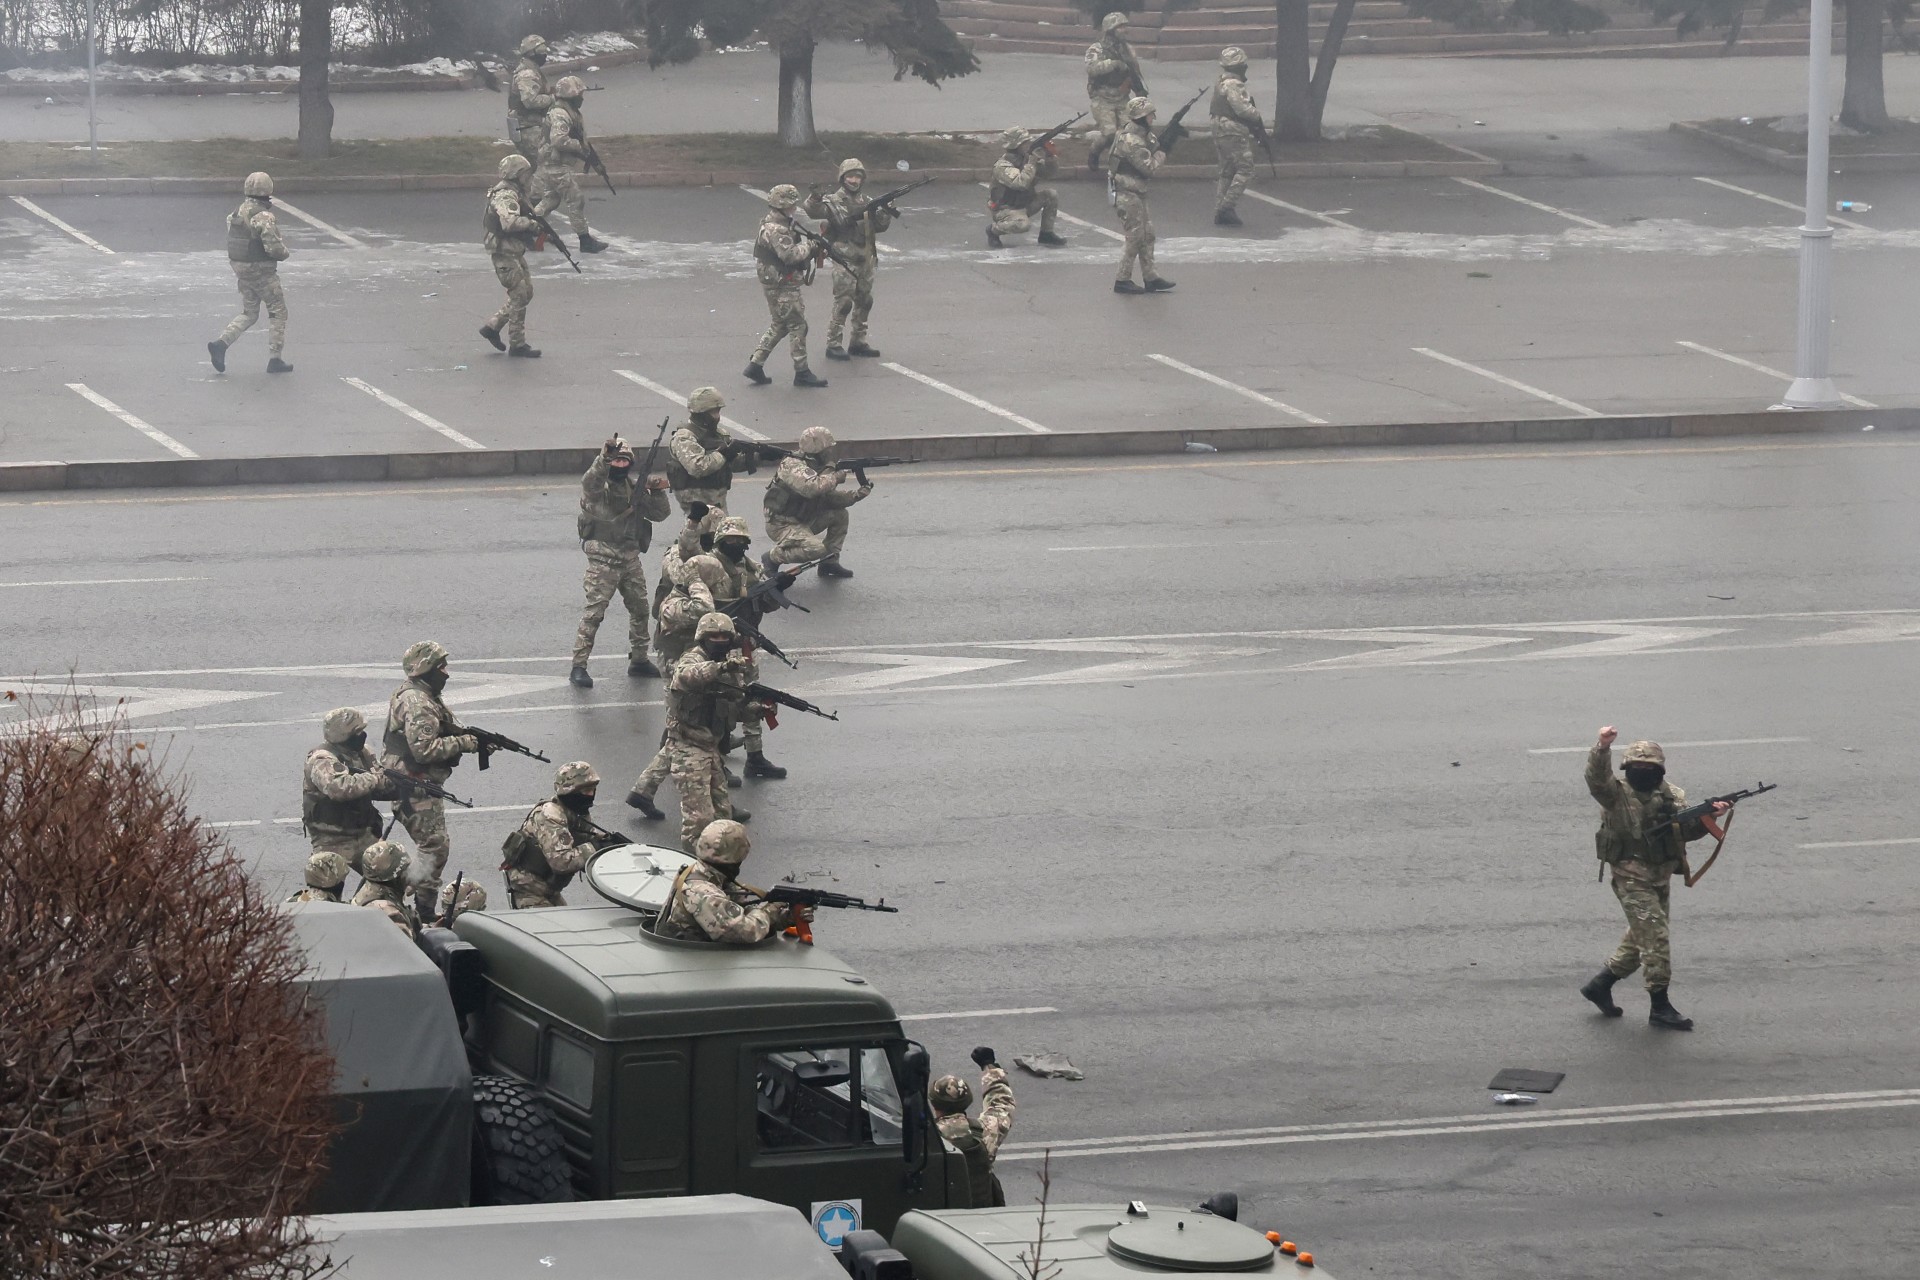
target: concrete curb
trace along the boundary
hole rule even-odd
[[[1189,443],[1207,444],[1224,453],[1329,448],[1401,448],[1447,445],[1510,446],[1532,444],[1854,433],[1871,424],[1878,431],[1920,431],[1920,408],[1905,409],[1716,413],[1683,415],[1441,423],[1276,426],[1071,433],[880,438],[845,442],[865,453],[906,457],[919,461],[1044,460],[1184,453]],[[592,447],[414,453],[318,455],[212,459],[166,459],[0,464],[0,492],[54,491],[415,481],[580,474],[595,455]]]
[[[219,96],[228,94],[297,93],[298,80],[274,80],[227,82],[154,82],[97,80],[95,88],[99,96],[158,96],[181,95]],[[455,76],[396,76],[392,78],[330,79],[329,93],[447,91],[473,88],[481,84],[478,76],[470,72]],[[76,91],[85,93],[85,80],[54,82],[24,82],[0,81],[0,97],[43,96]],[[606,68],[646,60],[645,49],[547,63],[547,69],[564,73],[592,67]]]
[[[1694,122],[1672,122],[1670,131],[1704,140],[1724,150],[1760,161],[1774,168],[1798,174],[1806,171],[1805,155],[1735,137]],[[1887,152],[1852,155],[1835,155],[1831,157],[1831,167],[1835,173],[1901,173],[1920,172],[1920,153]]]

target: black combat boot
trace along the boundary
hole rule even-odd
[[[783,779],[788,775],[788,770],[771,762],[763,752],[750,752],[747,757],[744,772],[747,777],[762,779]]]
[[[608,243],[597,239],[589,232],[579,235],[579,243],[581,251],[588,254],[595,254],[603,252],[610,247]]]
[[[625,804],[638,810],[648,821],[663,821],[666,815],[655,804],[651,797],[637,790],[628,793]]]
[[[829,345],[826,349],[824,354],[829,360],[845,361],[850,359],[848,352],[838,345]]]
[[[1113,285],[1113,292],[1117,294],[1132,295],[1144,294],[1146,290],[1129,279],[1124,280],[1116,280]]]
[[[524,342],[510,348],[507,354],[511,357],[535,359],[541,356],[541,351]]]
[[[1068,240],[1054,232],[1042,230],[1037,236],[1037,240],[1040,245],[1050,247],[1064,247],[1068,245]]]
[[[828,386],[828,381],[816,375],[808,368],[800,368],[795,370],[793,377],[793,385],[797,387],[810,388],[823,388]]]
[[[1174,282],[1161,277],[1154,277],[1145,281],[1145,291],[1149,293],[1162,292],[1172,290],[1175,286]]]
[[[569,683],[575,687],[584,688],[590,688],[594,687],[594,682],[585,664],[574,664],[571,668],[569,676]]]
[[[848,351],[849,355],[857,357],[879,357],[881,352],[863,341],[857,341],[849,346]]]
[[[1230,207],[1217,210],[1213,220],[1215,225],[1234,227],[1242,226],[1243,222],[1235,210]]]
[[[823,561],[818,567],[817,571],[819,576],[823,578],[836,579],[850,578],[854,576],[853,571],[844,567],[840,562],[838,554]]]
[[[507,350],[507,344],[502,340],[499,330],[491,325],[480,327],[479,334],[496,349],[503,352]]]
[[[217,372],[225,373],[225,356],[229,345],[223,341],[217,339],[208,343],[207,347],[212,365]]]
[[[768,385],[774,380],[765,373],[762,363],[749,361],[742,375],[756,385]]]
[[[1649,1024],[1657,1028],[1679,1031],[1691,1031],[1694,1026],[1693,1020],[1680,1014],[1669,1001],[1667,987],[1649,988],[1651,1004]]]
[[[744,810],[736,804],[731,806],[731,815],[732,819],[743,824],[750,822],[751,816],[750,811]]]
[[[986,237],[990,249],[1000,249],[1004,248],[1004,244],[999,234],[990,225],[986,231]]]
[[[1607,1017],[1621,1017],[1624,1011],[1612,999],[1611,990],[1619,978],[1608,969],[1603,969],[1580,988],[1580,994],[1591,1002]]]
[[[295,367],[278,356],[271,356],[265,370],[270,374],[278,374],[291,373]]]
[[[743,780],[736,774],[723,762],[722,767],[727,786],[732,789],[737,789],[743,786]]]
[[[658,678],[661,673],[655,665],[645,654],[630,659],[627,673],[631,677],[651,677]]]

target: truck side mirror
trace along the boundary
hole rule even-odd
[[[930,1057],[927,1050],[917,1042],[905,1041],[899,1051],[897,1061],[903,1123],[903,1158],[909,1170],[905,1183],[908,1191],[918,1191],[930,1156],[929,1128],[931,1121],[927,1092],[930,1082]]]

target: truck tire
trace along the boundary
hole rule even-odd
[[[478,1206],[561,1203],[575,1200],[561,1134],[551,1112],[531,1089],[516,1080],[496,1075],[474,1075],[472,1091],[475,1113],[472,1148],[472,1202]]]

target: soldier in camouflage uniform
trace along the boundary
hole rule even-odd
[[[993,1167],[998,1149],[1012,1125],[1016,1104],[1005,1070],[998,1065],[993,1049],[981,1045],[972,1051],[972,1059],[981,1069],[980,1086],[982,1107],[977,1121],[966,1115],[973,1096],[968,1084],[958,1076],[945,1075],[930,1085],[928,1097],[936,1116],[936,1126],[944,1139],[962,1154],[967,1167],[971,1189],[970,1204],[975,1208],[1006,1205],[1005,1195]]]
[[[1101,39],[1088,48],[1084,57],[1090,108],[1097,129],[1090,146],[1087,164],[1089,170],[1098,170],[1101,155],[1112,143],[1126,122],[1125,109],[1131,99],[1147,92],[1137,57],[1123,33],[1129,24],[1126,14],[1116,11],[1107,14],[1101,21]]]
[[[681,807],[681,848],[692,853],[700,832],[715,818],[740,818],[730,804],[727,781],[719,749],[720,739],[739,718],[753,661],[737,649],[735,625],[727,615],[716,611],[704,615],[696,629],[696,646],[676,662],[668,679],[666,748]]]
[[[269,318],[269,373],[289,373],[294,367],[282,359],[288,310],[277,272],[277,264],[291,256],[279,233],[271,202],[273,183],[267,172],[253,172],[243,181],[244,200],[227,219],[227,251],[243,303],[243,310],[207,348],[215,370],[224,373],[226,350],[257,321],[263,303]]]
[[[877,235],[890,227],[894,215],[889,209],[873,209],[861,192],[868,174],[859,159],[848,158],[839,165],[835,190],[823,196],[811,195],[805,206],[809,216],[823,219],[823,231],[835,249],[854,269],[834,264],[833,285],[834,306],[827,335],[826,355],[829,359],[846,360],[854,356],[878,357],[881,353],[866,342],[878,256]],[[851,341],[843,347],[842,334],[850,334]]]
[[[539,358],[542,352],[526,343],[525,320],[534,290],[525,257],[540,230],[528,214],[534,207],[528,190],[532,168],[526,158],[517,154],[504,157],[498,166],[499,180],[487,193],[483,221],[485,246],[491,256],[497,279],[507,291],[507,301],[478,332],[498,350],[506,350],[510,357]],[[506,341],[500,334],[505,327]]]
[[[722,576],[714,590],[715,606],[723,610],[744,600],[750,590],[769,576],[749,554],[751,535],[745,519],[729,516],[722,519],[715,531],[713,555],[696,558],[695,565],[704,570],[703,560],[718,566]],[[788,770],[769,761],[763,749],[764,704],[749,700],[740,707],[734,721],[741,727],[741,739],[748,752],[744,772],[747,777],[778,780],[786,777]],[[748,684],[760,681],[757,662],[750,657],[745,677]],[[778,574],[782,591],[795,580],[792,574]],[[746,620],[758,629],[762,612],[756,609]],[[732,737],[729,731],[721,746],[723,756]]]
[[[411,936],[418,936],[422,919],[415,903],[407,895],[407,877],[410,861],[404,849],[392,842],[382,840],[370,846],[363,858],[364,881],[352,899],[352,905],[381,909]]]
[[[663,669],[670,678],[675,665],[693,646],[699,621],[717,608],[717,600],[730,588],[730,576],[712,552],[717,527],[727,518],[723,510],[705,509],[699,521],[689,521],[690,538],[685,532],[662,564],[663,581],[670,587],[657,610],[658,625],[654,636]],[[664,820],[665,816],[652,799],[670,773],[672,752],[663,732],[660,747],[636,779],[625,800],[650,820]],[[729,787],[741,785],[740,779],[725,771],[724,758],[721,764]],[[744,822],[738,807],[734,816]]]
[[[848,508],[872,494],[870,482],[843,489],[855,476],[832,467],[831,458],[837,442],[825,426],[813,426],[800,433],[797,457],[783,459],[766,489],[763,506],[768,533],[775,545],[761,560],[768,574],[776,573],[778,565],[824,560],[819,567],[821,577],[845,579],[854,575],[838,559],[849,528]]]
[[[556,772],[554,796],[534,807],[503,846],[503,868],[509,892],[510,909],[567,906],[561,892],[582,869],[595,848],[596,831],[589,818],[600,778],[588,762],[579,761],[563,764]]]
[[[543,67],[549,56],[549,47],[544,38],[531,33],[518,45],[519,60],[513,73],[508,91],[509,120],[514,144],[519,153],[531,163],[535,162],[544,139],[547,114],[555,104],[555,97],[549,92]]]
[[[816,266],[826,258],[794,230],[794,213],[801,200],[796,186],[779,184],[768,193],[769,209],[754,240],[753,254],[772,320],[750,358],[743,375],[757,385],[767,385],[773,380],[764,372],[764,362],[783,337],[788,338],[794,367],[793,385],[801,387],[824,387],[828,383],[811,372],[806,351],[807,326],[802,287],[812,282]]]
[[[737,882],[738,871],[751,850],[746,830],[736,821],[716,820],[704,827],[692,848],[699,861],[678,873],[665,908],[654,925],[655,932],[664,937],[736,944],[753,944],[780,933],[798,918],[812,919],[809,909],[764,902]]]
[[[1018,127],[1005,130],[1000,140],[1004,152],[995,163],[988,199],[989,223],[986,234],[990,248],[1004,248],[1002,236],[1026,233],[1032,225],[1032,214],[1040,214],[1039,245],[1062,248],[1069,242],[1054,231],[1060,201],[1056,189],[1038,183],[1058,173],[1058,157],[1051,143],[1035,149],[1031,132]]]
[[[1671,975],[1669,896],[1673,871],[1685,871],[1685,844],[1707,834],[1704,824],[1693,821],[1675,829],[1670,820],[1685,804],[1685,792],[1665,781],[1664,753],[1657,743],[1642,740],[1627,747],[1623,759],[1624,783],[1612,773],[1611,748],[1617,734],[1610,725],[1603,728],[1588,755],[1585,772],[1587,787],[1604,812],[1596,838],[1596,854],[1612,871],[1611,884],[1628,920],[1627,932],[1602,971],[1581,988],[1581,994],[1612,1018],[1622,1014],[1610,995],[1614,984],[1643,966],[1651,1004],[1649,1024],[1668,1030],[1692,1030],[1693,1023],[1674,1008],[1667,993]],[[1716,802],[1715,813],[1724,813],[1729,806]]]
[[[465,754],[480,750],[476,737],[455,732],[458,726],[440,696],[449,678],[447,651],[436,642],[422,641],[409,646],[403,657],[403,670],[409,681],[390,697],[383,740],[384,765],[442,785]],[[419,876],[415,885],[417,915],[430,915],[450,850],[443,799],[415,794],[396,805],[397,818],[413,840],[420,856]]]
[[[688,396],[689,419],[675,430],[669,440],[665,473],[674,497],[684,513],[696,502],[724,512],[734,473],[748,471],[757,465],[757,454],[749,443],[736,440],[721,424],[721,411],[726,402],[715,387],[698,387]]]
[[[1242,226],[1236,206],[1252,175],[1254,166],[1253,143],[1266,135],[1263,120],[1247,88],[1248,56],[1242,48],[1230,47],[1222,51],[1219,62],[1222,69],[1215,86],[1209,109],[1219,166],[1216,188],[1215,225]]]
[[[476,882],[468,880],[447,883],[440,892],[437,898],[438,913],[433,921],[437,926],[447,927],[450,915],[453,911],[454,893],[457,884],[460,890],[458,914],[486,911],[489,901],[486,889]]]
[[[287,902],[342,902],[342,885],[349,871],[347,860],[339,852],[321,851],[312,854],[307,862],[304,875],[305,887],[288,898]]]
[[[537,212],[544,217],[558,208],[566,217],[584,253],[598,254],[610,246],[591,235],[585,214],[585,202],[572,163],[586,161],[586,131],[582,113],[585,85],[578,77],[565,76],[555,86],[555,100],[546,117],[533,188]]]
[[[1113,291],[1129,295],[1173,289],[1174,283],[1157,275],[1154,265],[1155,236],[1147,198],[1147,184],[1165,160],[1165,153],[1156,149],[1156,139],[1151,129],[1156,107],[1143,96],[1130,100],[1126,108],[1127,124],[1114,141],[1109,158],[1110,181],[1115,193],[1115,207],[1125,232],[1123,251]],[[1135,261],[1139,261],[1145,288],[1131,280]]]
[[[629,676],[656,676],[660,674],[647,656],[649,607],[641,556],[651,545],[652,523],[669,517],[666,477],[634,475],[635,454],[627,441],[617,435],[607,441],[583,477],[577,527],[588,562],[584,584],[585,608],[576,636],[569,679],[576,687],[591,688],[594,682],[586,667],[599,629],[615,591],[619,592],[629,616]]]
[[[328,712],[323,719],[323,744],[310,751],[303,768],[302,823],[315,851],[338,853],[358,873],[365,849],[382,837],[384,824],[372,801],[397,799],[398,793],[367,746],[367,721],[359,710],[345,706]]]
[[[657,577],[653,596],[651,613],[656,625],[654,639],[656,649],[660,648],[659,624],[661,607],[673,589],[680,570],[686,560],[711,547],[711,536],[709,531],[705,544],[701,542],[702,524],[712,509],[704,502],[696,500],[687,504],[686,521],[680,532],[664,554]],[[665,671],[671,664],[662,653],[660,669]]]

